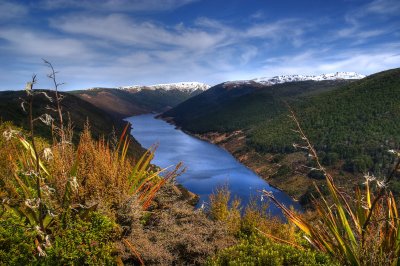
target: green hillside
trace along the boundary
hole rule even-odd
[[[117,136],[121,133],[127,122],[112,116],[107,112],[80,98],[72,94],[61,92],[64,97],[61,103],[65,120],[69,116],[73,122],[74,133],[74,141],[78,141],[79,137],[79,133],[83,131],[86,122],[89,121],[90,126],[93,136],[97,138],[102,137],[110,138],[114,128]],[[28,117],[27,113],[23,111],[21,104],[26,95],[26,91],[2,91],[0,94],[0,119],[3,121],[11,121],[15,125],[28,130]],[[54,103],[51,103],[43,94],[39,94],[34,97],[33,113],[36,118],[44,114],[49,114],[57,121],[58,115],[48,108],[55,108]],[[47,139],[51,139],[51,128],[38,120],[35,124],[35,133]],[[131,142],[131,151],[135,154],[143,153],[143,149],[137,141],[132,137]],[[54,92],[50,91],[44,91],[49,96],[54,98]]]
[[[161,90],[163,89],[152,90],[144,89],[139,91],[99,88],[98,89],[71,91],[71,93],[81,98],[106,111],[115,117],[122,118],[134,115],[155,112],[163,112],[200,93],[200,90],[192,92],[176,90]]]
[[[392,157],[388,154],[387,149],[399,148],[400,141],[400,126],[398,122],[400,118],[400,69],[393,69],[373,75],[330,92],[318,95],[304,102],[291,104],[304,130],[321,154],[327,165],[339,158],[347,160],[344,169],[355,172],[364,172],[370,170],[378,173],[383,169],[388,169]],[[286,112],[260,124],[255,125],[249,133],[248,144],[262,152],[289,152],[293,150],[292,144],[298,141],[298,137],[290,129],[295,127]]]
[[[288,102],[295,111],[306,133],[319,151],[325,164],[334,164],[341,159],[346,160],[343,169],[354,172],[362,172],[370,170],[378,173],[390,166],[391,156],[387,153],[388,149],[399,147],[400,139],[400,124],[398,123],[400,116],[400,68],[379,73],[357,81],[336,81],[287,83],[268,87],[256,87],[249,85],[243,85],[233,88],[225,88],[219,85],[202,94],[192,98],[169,111],[164,113],[164,117],[171,117],[176,124],[194,133],[219,132],[230,132],[236,130],[243,130],[247,138],[247,146],[252,148],[261,153],[289,153],[294,151],[293,143],[299,142],[298,136],[291,130],[295,127],[288,114],[284,101]],[[234,95],[235,91],[240,92],[238,96]]]
[[[282,100],[298,100],[311,95],[322,92],[331,90],[340,85],[346,84],[350,81],[324,81],[320,82],[309,81],[305,82],[301,82],[280,84],[272,86],[263,86],[257,83],[241,84],[234,87],[223,84],[218,85],[199,95],[190,99],[174,108],[164,113],[163,117],[172,117],[175,123],[190,131],[198,133],[203,133],[212,131],[227,132],[239,129],[250,129],[255,125],[276,116],[284,110],[284,106]]]

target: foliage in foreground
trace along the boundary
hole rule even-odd
[[[336,265],[330,257],[320,252],[313,251],[311,246],[303,239],[292,224],[285,223],[279,218],[270,215],[267,210],[269,204],[257,205],[255,201],[251,202],[242,213],[240,205],[240,201],[236,199],[231,200],[231,196],[229,190],[225,187],[217,190],[214,194],[210,196],[210,205],[208,212],[211,218],[223,222],[229,232],[236,237],[239,243],[230,247],[220,251],[212,258],[208,261],[208,265],[316,265]]]
[[[115,263],[113,238],[115,238],[115,225],[105,216],[97,212],[91,212],[85,220],[79,217],[69,214],[66,220],[58,226],[53,227],[55,231],[52,234],[52,239],[46,238],[46,256],[40,258],[35,244],[37,236],[37,231],[33,230],[25,220],[11,211],[3,212],[0,222],[0,265],[111,265]]]
[[[400,153],[393,151],[396,155],[398,160],[392,171],[386,178],[380,180],[373,176],[366,174],[365,188],[356,187],[354,199],[350,197],[335,185],[333,177],[324,169],[320,162],[317,154],[300,125],[293,111],[292,117],[296,124],[301,138],[306,142],[304,147],[315,160],[317,169],[323,173],[326,179],[329,199],[317,188],[320,200],[314,202],[319,219],[317,223],[310,223],[277,201],[271,193],[264,192],[274,203],[282,209],[289,221],[293,223],[306,235],[306,239],[317,249],[338,259],[342,264],[355,265],[398,265],[400,253],[400,221],[394,196],[387,188],[389,183],[399,169],[400,163]]]
[[[143,265],[141,257],[136,251],[134,245],[124,238],[123,232],[118,224],[118,214],[127,204],[131,215],[141,213],[149,207],[156,194],[166,182],[178,175],[179,165],[172,171],[165,173],[164,177],[159,176],[163,170],[154,169],[150,163],[154,155],[154,149],[150,149],[137,162],[127,156],[129,141],[127,125],[119,141],[95,140],[91,137],[89,125],[81,135],[79,145],[75,146],[72,141],[73,131],[70,123],[65,123],[61,102],[64,98],[56,91],[59,85],[55,79],[56,73],[50,63],[45,61],[52,70],[49,76],[55,83],[55,98],[50,97],[44,92],[34,90],[33,86],[36,82],[35,75],[26,87],[26,97],[22,99],[22,107],[28,114],[29,134],[9,123],[0,124],[1,135],[0,142],[0,191],[1,209],[0,222],[3,226],[1,231],[0,261],[10,265],[28,264],[49,265],[90,265],[113,264],[119,259],[115,243],[119,241],[129,247],[133,257]],[[55,112],[51,115],[46,113],[36,117],[33,111],[35,97],[44,94],[49,101],[49,109]],[[42,122],[49,126],[53,138],[52,143],[37,138],[35,134],[35,122]],[[58,116],[57,123],[51,116]]]
[[[287,245],[276,243],[264,237],[257,235],[252,235],[249,237],[241,240],[239,244],[221,251],[217,256],[211,259],[207,264],[209,265],[272,265],[270,266],[296,265],[312,266],[317,265],[338,265],[331,260],[327,255],[313,251],[309,249],[305,250],[300,250],[297,248]]]

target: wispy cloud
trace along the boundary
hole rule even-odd
[[[382,22],[389,20],[394,16],[398,16],[400,9],[400,2],[396,0],[375,0],[360,6],[354,10],[352,10],[345,15],[345,22],[348,24],[343,28],[337,31],[336,36],[339,38],[347,38],[356,39],[355,43],[358,44],[365,43],[368,39],[392,33],[400,30],[400,24],[389,24],[382,28]]]
[[[76,58],[78,57],[88,59],[91,54],[90,50],[80,41],[71,38],[59,37],[49,34],[16,28],[0,28],[0,39],[7,41],[6,45],[3,44],[2,50],[21,55],[35,57],[49,57],[61,59],[67,59],[72,57]]]
[[[105,17],[97,16],[91,16],[79,15],[70,16],[60,19],[52,20],[51,25],[55,28],[71,34],[80,34],[126,45],[131,45],[135,47],[156,48],[162,46],[173,47],[183,47],[194,50],[211,48],[220,44],[225,37],[221,32],[217,33],[211,33],[200,29],[181,27],[168,27],[149,21],[136,21],[126,16],[119,14],[113,14]]]
[[[0,76],[1,88],[14,84],[16,76],[29,77],[33,72],[46,71],[41,68],[41,57],[51,60],[61,72],[62,81],[68,81],[66,89],[76,89],[95,86],[115,86],[141,83],[146,84],[195,80],[214,84],[225,81],[283,74],[314,74],[339,71],[357,71],[366,75],[389,68],[400,66],[400,44],[395,41],[399,36],[400,27],[398,15],[393,10],[400,11],[400,2],[392,0],[374,0],[358,6],[352,5],[353,10],[345,10],[336,17],[317,14],[311,19],[304,16],[287,17],[286,13],[276,17],[259,8],[249,9],[246,16],[240,9],[237,17],[232,16],[226,17],[203,11],[188,13],[190,5],[207,5],[206,1],[188,0],[143,1],[113,0],[98,1],[95,6],[90,0],[42,0],[23,5],[16,2],[0,0],[0,36],[0,71],[7,74]]]

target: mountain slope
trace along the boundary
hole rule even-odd
[[[61,102],[65,119],[70,116],[74,129],[74,140],[77,141],[79,133],[83,131],[86,122],[89,121],[92,134],[97,138],[104,136],[109,139],[114,128],[118,137],[127,123],[123,120],[114,118],[110,114],[88,102],[87,102],[76,96],[62,91],[61,95],[65,97]],[[2,121],[10,121],[14,124],[27,130],[29,129],[28,121],[28,117],[27,113],[23,111],[21,104],[22,100],[26,97],[26,91],[2,91],[0,94],[0,117]],[[47,98],[42,94],[34,96],[34,105],[33,107],[34,117],[38,117],[44,114],[48,114],[57,120],[57,114],[45,107],[48,106],[54,108]],[[45,125],[39,120],[35,124],[36,134],[51,140],[51,131],[49,126]],[[132,137],[131,142],[131,150],[133,154],[139,154],[143,152],[143,149],[137,141]],[[54,98],[54,93],[51,91],[45,91],[49,96]]]
[[[211,88],[207,91],[186,101],[163,114],[164,118],[171,117],[173,122],[187,130],[197,133],[203,133],[213,131],[223,132],[249,128],[253,125],[273,117],[282,111],[284,107],[282,100],[290,100],[299,99],[323,92],[331,90],[339,86],[351,82],[346,80],[329,80],[327,81],[311,81],[295,82],[272,85],[263,85],[253,81],[245,83],[235,83],[229,82],[220,84]]]
[[[314,189],[313,182],[319,182],[320,175],[309,170],[314,166],[311,159],[306,157],[305,153],[294,149],[293,143],[302,144],[302,140],[292,130],[296,128],[294,122],[288,117],[289,113],[284,101],[290,104],[294,110],[305,132],[318,151],[323,164],[336,174],[343,186],[352,187],[352,182],[358,182],[362,172],[372,171],[379,175],[385,175],[390,168],[393,161],[392,155],[388,153],[388,149],[399,149],[400,143],[400,69],[394,69],[372,75],[360,80],[351,81],[343,80],[317,82],[313,81],[294,82],[265,86],[255,82],[227,85],[221,84],[183,103],[163,114],[164,118],[170,120],[178,126],[207,140],[220,145],[229,151],[239,160],[268,180],[269,183],[284,190],[304,203],[310,199],[309,193]],[[394,181],[390,188],[396,193],[400,193],[400,182]]]
[[[121,118],[139,114],[155,112],[159,113],[167,110],[190,98],[191,97],[199,94],[209,87],[207,85],[193,82],[191,83],[164,84],[149,86],[132,86],[122,87],[119,89],[112,89],[100,88],[87,90],[73,91],[70,92],[85,100],[106,111],[115,117]]]
[[[388,168],[391,160],[386,150],[394,148],[398,150],[400,143],[400,126],[398,122],[400,118],[400,69],[394,69],[375,74],[336,90],[319,95],[305,102],[292,105],[302,126],[309,137],[319,151],[338,154],[340,158],[348,160],[347,169],[353,171],[362,171],[373,170],[378,173],[383,169]],[[249,135],[249,144],[262,152],[280,152],[293,150],[292,144],[298,140],[297,136],[289,128],[293,128],[293,124],[285,113],[261,124],[254,126]]]
[[[372,75],[363,79],[351,82],[346,80],[290,82],[271,86],[263,86],[255,82],[238,84],[226,83],[218,85],[164,113],[163,117],[170,117],[176,124],[193,133],[220,132],[244,131],[247,138],[246,145],[253,148],[262,153],[271,152],[278,153],[294,151],[292,144],[298,140],[296,135],[290,130],[295,125],[287,118],[288,113],[284,101],[288,102],[294,108],[304,129],[318,149],[326,153],[335,153],[340,159],[351,160],[345,168],[354,171],[379,170],[387,168],[390,160],[384,151],[390,148],[398,148],[400,143],[400,126],[398,122],[400,118],[400,69],[394,69]]]

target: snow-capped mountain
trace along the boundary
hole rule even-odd
[[[287,75],[275,76],[271,78],[265,77],[248,80],[235,81],[231,82],[227,82],[224,84],[230,85],[235,84],[258,83],[262,85],[269,85],[280,84],[288,82],[309,81],[337,80],[346,79],[361,79],[365,77],[365,75],[359,74],[355,72],[336,72],[332,73],[317,75]]]
[[[140,85],[126,86],[120,87],[117,89],[140,91],[144,89],[151,90],[156,90],[160,89],[165,90],[176,90],[192,92],[198,90],[204,91],[210,88],[210,85],[198,82],[182,82],[178,83],[160,84],[159,84],[147,86]]]

